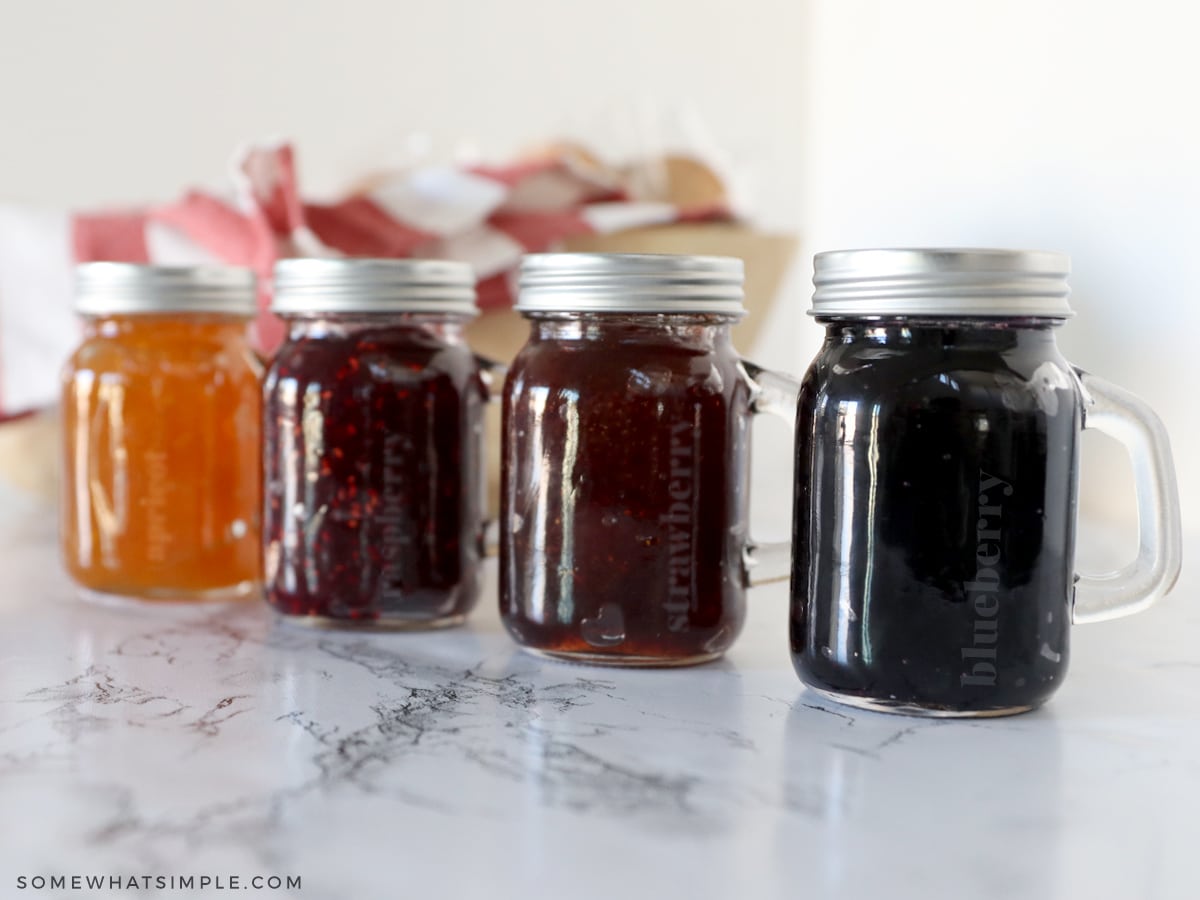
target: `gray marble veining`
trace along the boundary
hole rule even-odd
[[[15,895],[16,876],[57,873],[297,874],[303,890],[261,895],[324,898],[518,896],[860,896],[1194,897],[1200,886],[1189,862],[1200,786],[1200,615],[1190,580],[1160,607],[1137,619],[1075,631],[1073,672],[1057,698],[1044,711],[1008,720],[942,722],[856,712],[829,705],[802,690],[787,661],[785,588],[756,589],[747,631],[725,661],[693,670],[629,671],[561,665],[525,656],[507,639],[488,600],[462,630],[423,634],[379,634],[314,630],[279,621],[262,606],[109,609],[76,601],[58,565],[47,523],[9,535],[0,564],[0,896]]]

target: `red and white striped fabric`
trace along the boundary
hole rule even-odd
[[[79,335],[71,310],[71,266],[77,262],[106,260],[175,265],[214,263],[249,266],[259,274],[262,286],[257,334],[261,349],[270,352],[282,337],[281,323],[267,312],[273,263],[284,256],[426,257],[470,262],[477,275],[480,304],[484,309],[511,306],[510,277],[523,253],[553,250],[564,240],[577,235],[611,233],[648,225],[728,218],[725,207],[681,208],[669,204],[634,201],[602,174],[577,165],[566,155],[500,168],[427,167],[399,174],[335,203],[306,203],[301,199],[290,145],[255,145],[239,152],[234,159],[232,199],[200,191],[188,192],[179,202],[137,209],[77,214],[51,214],[0,207],[0,419],[54,403],[59,368]]]

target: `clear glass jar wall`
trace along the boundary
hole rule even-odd
[[[462,325],[474,311],[471,269],[458,264],[400,260],[296,260],[280,264],[275,307],[290,323],[287,340],[277,353],[266,377],[264,455],[265,476],[264,541],[267,600],[280,612],[315,622],[338,622],[398,628],[435,627],[460,623],[477,600],[484,525],[483,407],[488,398],[478,361],[463,340]]]
[[[172,601],[249,595],[259,582],[260,434],[261,368],[247,341],[247,320],[255,311],[254,281],[247,271],[156,268],[103,263],[81,267],[79,307],[85,318],[84,337],[63,373],[63,471],[61,541],[68,572],[83,590],[103,595]]]
[[[508,629],[521,644],[550,654],[612,662],[655,664],[698,662],[724,653],[740,631],[745,613],[746,484],[750,390],[730,341],[731,317],[698,315],[574,314],[534,319],[529,340],[512,365],[505,397],[502,505],[501,612]]]

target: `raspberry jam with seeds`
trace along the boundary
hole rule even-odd
[[[301,275],[321,281],[313,266],[362,266],[362,261],[295,261],[293,266],[309,270],[281,280],[276,305],[289,321],[289,334],[267,374],[265,393],[265,579],[268,602],[281,613],[327,621],[419,628],[459,624],[477,600],[483,525],[482,414],[487,395],[477,361],[460,334],[465,315],[454,306],[448,313],[403,311],[383,312],[352,300],[303,300],[290,306],[287,299],[307,286]],[[404,281],[404,261],[369,262],[376,284],[375,303],[384,305],[378,294],[415,289]],[[318,303],[333,312],[308,313]]]

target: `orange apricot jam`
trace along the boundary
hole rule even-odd
[[[80,267],[78,309],[85,318],[85,339],[65,367],[62,392],[64,457],[61,532],[66,569],[84,593],[153,600],[229,599],[253,593],[260,579],[260,365],[247,340],[247,323],[255,308],[254,280],[247,271],[224,269],[181,269],[97,263]]]

